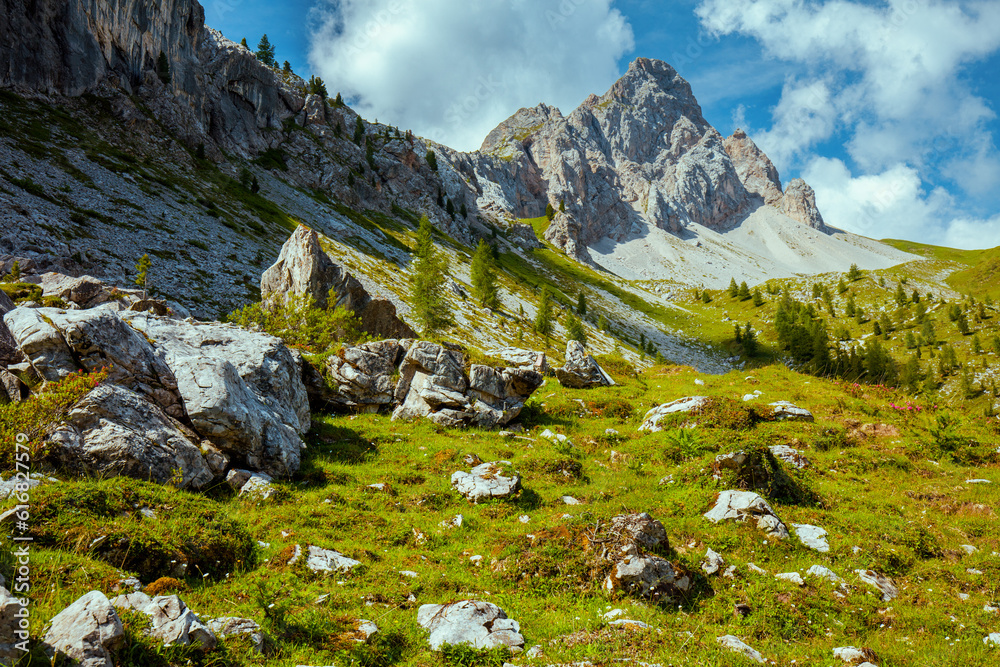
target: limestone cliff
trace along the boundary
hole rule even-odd
[[[730,157],[742,182],[749,193],[759,195],[768,205],[780,205],[782,197],[782,190],[778,172],[772,162],[746,134],[743,130],[737,129],[734,134],[724,140],[724,146],[727,153]]]

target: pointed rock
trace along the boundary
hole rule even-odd
[[[59,654],[64,654],[83,667],[111,667],[114,663],[109,652],[121,645],[125,636],[123,625],[118,615],[106,596],[99,591],[91,591],[80,598],[53,618],[42,642]],[[6,589],[0,589],[5,594]]]
[[[801,179],[793,179],[786,188],[781,204],[782,212],[794,220],[820,231],[826,231],[827,229],[815,202],[815,193],[812,188]]]
[[[732,160],[737,173],[748,192],[762,197],[767,205],[780,206],[783,197],[779,174],[772,162],[746,134],[742,129],[737,129],[731,136],[726,138],[723,143],[726,151]]]

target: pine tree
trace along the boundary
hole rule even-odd
[[[345,106],[342,96],[340,92],[338,92],[335,97],[334,104],[337,107],[341,107]]]
[[[707,304],[711,302],[712,300],[711,295],[710,295],[708,290],[703,290],[701,293],[701,299],[703,303]]]
[[[880,317],[880,322],[882,330],[883,337],[887,340],[889,339],[889,334],[894,330],[894,326],[886,313],[882,313]]]
[[[585,293],[581,291],[578,296],[577,306],[576,310],[577,314],[581,317],[585,317],[587,313],[587,306],[586,297]]]
[[[737,295],[740,300],[743,301],[750,299],[751,297],[748,287],[745,281],[742,281],[739,286],[737,291]]]
[[[553,304],[547,287],[543,287],[540,294],[538,307],[534,324],[534,332],[545,339],[546,348],[548,346],[549,337],[553,332]]]
[[[873,321],[873,335],[877,337],[882,335],[882,329],[878,321]]]
[[[449,197],[446,202],[446,212],[450,218],[454,219],[456,211],[452,201]]]
[[[312,94],[319,95],[322,99],[326,99],[328,95],[327,89],[321,77],[311,76],[307,86],[307,93]],[[339,99],[339,92],[338,97]]]
[[[979,392],[975,390],[969,373],[968,367],[963,366],[961,376],[960,374],[958,392],[961,397],[965,399],[969,399],[975,397]]]
[[[842,294],[846,292],[848,288],[846,283],[842,277],[838,283],[838,294]]]
[[[241,46],[248,49],[249,48],[248,45],[247,41],[245,37],[243,37],[240,42]]]
[[[438,171],[438,165],[435,152],[432,150],[428,150],[425,156],[428,165],[432,171]]]
[[[169,85],[172,79],[170,71],[170,66],[168,58],[163,51],[160,51],[157,61],[156,68],[156,73],[160,81],[165,85]]]
[[[847,275],[849,280],[853,283],[863,277],[863,273],[859,269],[856,263],[851,265],[851,266]]]
[[[901,386],[907,391],[912,394],[917,392],[920,379],[920,366],[915,356],[910,358],[903,367],[899,380]]]
[[[964,313],[960,313],[956,321],[956,326],[960,333],[964,336],[970,334],[970,328]]]
[[[551,222],[555,216],[555,210],[550,202],[546,206],[545,217]]]
[[[497,273],[492,253],[489,244],[484,240],[480,240],[473,257],[471,267],[472,294],[481,306],[492,309],[498,308],[500,304],[498,296]]]
[[[921,298],[917,290],[915,289],[914,289],[911,296],[911,299],[914,304],[920,303]]]
[[[821,298],[823,291],[822,287],[817,283],[812,283],[811,294],[813,299]]]
[[[908,349],[912,349],[916,347],[916,341],[914,336],[912,332],[908,331],[905,337],[905,344]]]
[[[560,199],[559,210],[561,212],[565,212],[565,203],[564,199]]]
[[[258,44],[256,54],[257,59],[265,65],[272,68],[277,66],[277,63],[275,59],[275,49],[269,41],[267,34],[264,34]]]
[[[735,280],[735,278],[731,278],[731,281],[728,289],[728,293],[731,298],[736,298],[739,292],[739,287]]]
[[[895,299],[898,305],[902,306],[906,304],[908,300],[902,282],[898,282],[895,294]]]
[[[147,299],[147,292],[149,284],[149,274],[151,267],[151,261],[148,254],[144,254],[140,259],[136,265],[137,274],[134,281],[137,286],[143,290],[143,300]],[[18,265],[18,275],[20,272]]]
[[[765,303],[759,288],[755,288],[752,294],[752,302],[755,307],[759,307]]]
[[[411,282],[412,311],[422,334],[427,337],[433,337],[439,332],[452,324],[452,311],[445,295],[445,280],[447,273],[447,262],[435,249],[432,237],[432,225],[425,214],[420,220],[410,282]]]
[[[572,311],[569,311],[566,318],[565,325],[567,331],[568,339],[577,341],[584,345],[587,343],[587,339],[585,330],[581,322]]]
[[[353,138],[355,143],[360,146],[365,136],[365,126],[363,121],[359,115],[356,119],[355,128]]]
[[[932,319],[926,319],[922,325],[921,334],[927,345],[936,345],[936,334],[934,328]],[[998,350],[998,354],[1000,354],[1000,350]]]
[[[292,72],[292,68],[290,62],[286,60],[283,64],[282,68],[284,73],[291,74]]]
[[[468,211],[465,203],[464,202],[460,205],[459,210],[459,214],[461,218],[465,219],[468,215]]]
[[[983,352],[980,339],[978,334],[974,334],[971,345],[973,351],[977,354],[982,354]]]
[[[848,295],[847,302],[845,308],[845,312],[848,317],[854,317],[856,313],[856,306],[853,292]]]
[[[1000,336],[994,336],[992,339],[992,347],[995,354],[1000,355]]]
[[[758,346],[755,332],[749,322],[747,322],[744,329],[741,342],[743,347],[744,355],[747,357],[752,357],[756,355],[758,350]]]

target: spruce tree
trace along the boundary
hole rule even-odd
[[[473,296],[481,306],[493,309],[498,308],[500,304],[498,296],[497,273],[492,253],[489,244],[484,240],[480,240],[473,257],[471,267],[471,279]]]
[[[847,301],[845,307],[845,312],[848,317],[854,317],[856,313],[856,306],[854,298],[853,292],[848,295]]]
[[[292,72],[292,68],[290,62],[286,60],[283,64],[283,68],[282,68],[284,73],[291,74]]]
[[[851,265],[851,266],[847,275],[849,280],[852,282],[859,280],[863,275],[863,274],[859,269],[856,263]]]
[[[546,217],[551,222],[555,216],[555,210],[550,202],[546,205],[546,209],[545,213]]]
[[[450,218],[454,219],[456,211],[452,201],[449,197],[446,201],[446,212]]]
[[[903,287],[902,281],[896,285],[895,299],[898,305],[902,306],[906,304],[908,300],[908,298]]]
[[[465,219],[468,215],[468,211],[465,203],[464,202],[460,205],[459,210],[459,214],[461,218]]]
[[[848,288],[843,278],[841,278],[838,283],[838,294],[842,294],[846,292]]]
[[[923,323],[921,331],[922,336],[927,345],[936,345],[936,334],[934,328],[932,319],[926,319]],[[998,350],[998,354],[1000,354],[1000,350]]]
[[[560,199],[559,210],[561,212],[565,212],[565,203],[564,199]]]
[[[565,325],[567,331],[568,339],[577,341],[584,345],[587,343],[587,339],[585,330],[579,318],[571,311],[569,311],[566,318]]]
[[[149,282],[149,272],[151,268],[151,261],[148,254],[144,254],[140,259],[136,265],[137,274],[134,281],[137,286],[143,290],[143,300],[147,299],[147,293]],[[18,266],[18,274],[20,273]]]
[[[275,59],[275,50],[269,41],[267,34],[264,34],[258,44],[256,54],[257,59],[265,65],[272,68],[277,66],[277,63]]]
[[[728,288],[728,293],[731,298],[736,298],[739,292],[739,287],[735,280],[735,278],[731,278],[730,284]]]
[[[708,290],[703,290],[701,293],[701,299],[703,303],[707,304],[711,302],[712,300],[711,296]]]
[[[549,338],[553,330],[553,304],[547,287],[543,287],[540,294],[538,307],[534,323],[534,332],[545,339],[546,348],[548,346]]]
[[[433,337],[445,328],[452,324],[452,311],[445,294],[445,280],[448,268],[446,260],[435,249],[432,237],[432,225],[425,214],[420,220],[410,282],[411,283],[412,311],[422,334],[426,337]]]
[[[432,150],[428,150],[425,156],[428,165],[432,171],[438,171],[438,165],[435,152]]]
[[[243,37],[240,42],[241,46],[248,49],[249,48],[248,45],[247,41],[245,37]]]
[[[577,307],[577,314],[582,317],[586,316],[587,312],[587,306],[586,297],[585,293],[581,291],[578,296]]]
[[[752,294],[752,302],[755,307],[759,307],[765,303],[759,288],[755,288]]]
[[[960,313],[956,321],[956,326],[959,331],[963,336],[969,334],[970,330],[969,325],[964,313]]]
[[[360,146],[365,136],[365,126],[362,119],[359,115],[356,119],[355,128],[353,138],[355,143]]]
[[[319,95],[322,99],[326,99],[328,93],[324,82],[321,77],[311,76],[307,86],[307,93],[312,94]]]

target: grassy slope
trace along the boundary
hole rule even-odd
[[[967,266],[960,267],[946,279],[947,285],[964,294],[972,294],[980,298],[990,297],[994,299],[1000,299],[1000,248],[969,250],[964,250],[921,244],[915,242],[898,240],[883,240],[896,248],[932,259],[956,262]]]
[[[443,657],[429,651],[415,619],[418,605],[475,597],[496,602],[520,623],[529,645],[542,644],[548,663],[586,659],[602,665],[620,657],[687,665],[739,665],[745,662],[716,646],[717,635],[736,634],[779,665],[829,664],[834,646],[871,647],[883,665],[988,665],[999,658],[981,642],[1000,622],[982,607],[1000,597],[996,511],[1000,498],[996,445],[965,445],[948,454],[926,428],[938,414],[958,415],[964,441],[996,442],[996,423],[959,410],[898,411],[889,406],[906,399],[885,390],[850,388],[771,366],[754,371],[707,378],[701,387],[690,369],[661,366],[611,389],[567,391],[551,380],[536,394],[522,420],[529,439],[507,439],[491,432],[440,429],[429,423],[399,423],[380,415],[319,417],[301,475],[281,485],[280,498],[254,505],[217,488],[204,500],[187,493],[161,494],[129,481],[124,486],[158,511],[161,534],[183,540],[194,531],[181,518],[210,504],[221,521],[234,520],[267,545],[245,561],[258,564],[204,579],[194,571],[181,595],[202,618],[232,613],[260,621],[277,642],[268,657],[254,657],[240,641],[227,640],[212,664],[266,665],[353,664],[438,665]],[[574,535],[619,513],[647,511],[666,525],[674,562],[695,574],[708,546],[738,568],[735,580],[698,578],[698,592],[677,606],[611,598],[578,567],[582,544],[558,536]],[[701,517],[724,486],[710,479],[709,468],[715,454],[754,444],[789,444],[805,451],[813,465],[792,478],[818,495],[819,503],[773,504],[785,523],[811,523],[830,531],[831,552],[819,554],[791,541],[765,540],[751,525],[713,525]],[[693,393],[737,399],[752,390],[762,390],[761,401],[788,399],[815,412],[817,423],[764,423],[748,430],[695,428],[696,445],[680,449],[666,435],[636,432],[647,407]],[[79,537],[34,553],[35,631],[57,610],[95,585],[109,593],[115,573],[88,548],[95,526],[66,506],[58,528]],[[517,500],[470,505],[449,488],[449,478],[470,452],[489,460],[508,459],[523,473],[525,489]],[[335,548],[365,564],[357,573],[326,577],[285,566],[279,555],[297,542]],[[806,570],[811,564],[827,565],[852,584],[850,595],[837,599],[829,585],[812,582],[801,588],[772,578],[775,573]],[[902,436],[839,441],[824,434],[841,429],[847,419],[894,425]],[[852,572],[870,567],[894,576],[901,598],[884,604]],[[648,634],[612,629],[599,616],[612,606],[656,628]],[[355,618],[373,619],[382,629],[382,640],[366,647],[350,641]],[[64,482],[65,497],[85,496],[124,485],[113,482]],[[125,518],[112,519],[134,538],[149,532],[132,504],[124,504]],[[537,438],[545,427],[569,435],[576,444],[570,452]],[[438,525],[460,513],[466,518],[461,529],[446,529]],[[733,604],[748,603],[754,610],[745,620],[734,617]],[[126,664],[155,664],[147,648]],[[966,485],[969,478],[990,478],[994,485]],[[566,493],[584,504],[570,507],[559,500]],[[747,570],[751,561],[769,573],[760,576]],[[389,484],[388,493],[367,488],[378,482]],[[959,549],[965,543],[978,548],[972,556]],[[480,567],[469,559],[482,554]]]

